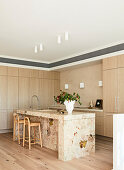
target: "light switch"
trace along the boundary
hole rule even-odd
[[[65,89],[68,89],[69,88],[67,83],[66,85],[65,83]]]
[[[102,81],[99,81],[98,83],[99,87],[102,87],[103,85]]]
[[[81,83],[80,84],[80,88],[84,88],[84,86],[85,86],[83,82]]]

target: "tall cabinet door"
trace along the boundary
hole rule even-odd
[[[34,109],[38,109],[40,102],[39,100],[38,102],[36,97],[32,97],[35,95],[37,96],[40,101],[39,95],[40,97],[39,92],[39,88],[40,82],[38,78],[35,78],[31,77],[30,80],[30,107],[31,105]]]
[[[118,96],[117,98],[118,94],[118,70],[116,69],[113,69],[109,70],[103,71],[103,104],[104,112],[114,113],[118,112],[117,106],[118,102],[117,104]]]
[[[8,108],[9,110],[14,109],[18,109],[18,77],[10,76],[8,76]]]
[[[28,109],[30,107],[29,96],[29,91],[30,93],[29,86],[30,78],[26,77],[19,77],[19,108],[21,109],[25,108],[23,109]]]
[[[120,113],[124,113],[124,68],[118,68],[118,102],[117,100],[118,104],[118,112]]]
[[[49,89],[48,91],[49,87],[49,80],[47,79],[43,79],[43,102],[42,100],[43,104],[43,108],[46,109],[48,107],[48,103],[49,99],[48,101],[49,97]]]
[[[3,109],[7,109],[7,76],[0,76],[0,110]]]

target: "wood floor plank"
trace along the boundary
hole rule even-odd
[[[112,157],[113,153],[112,148],[112,139],[104,137],[98,136],[96,138],[96,153],[85,157],[84,158],[74,159],[71,161],[64,162],[57,159],[57,152],[51,150],[46,148],[40,148],[40,146],[36,145],[32,146],[32,148],[30,152],[28,149],[28,145],[27,148],[24,148],[16,142],[12,142],[12,135],[11,133],[7,133],[5,134],[0,134],[0,170],[51,170],[111,170],[113,166],[112,161]]]

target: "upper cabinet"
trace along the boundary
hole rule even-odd
[[[118,55],[118,67],[124,67],[124,55],[120,55],[119,57]]]
[[[18,76],[18,68],[16,67],[8,67],[8,76]]]
[[[110,57],[103,59],[103,70],[105,70],[114,69],[118,67],[118,56],[112,56],[114,57]]]
[[[19,69],[19,77],[30,77],[30,69],[20,68]]]
[[[0,75],[3,75],[1,76],[6,75],[8,74],[8,67],[6,66],[0,66]]]
[[[30,77],[37,78],[39,78],[39,70],[31,69],[30,72]]]

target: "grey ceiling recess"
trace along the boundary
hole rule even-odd
[[[36,67],[51,68],[58,66],[67,65],[65,64],[73,63],[79,61],[80,61],[91,58],[107,54],[115,52],[124,50],[124,43],[122,44],[121,44],[113,46],[99,50],[92,52],[77,56],[63,60],[57,62],[49,63],[51,64],[36,62],[21,60],[6,58],[0,57],[0,62],[3,63],[15,64],[19,65],[30,66]]]

